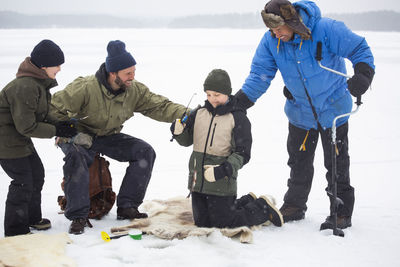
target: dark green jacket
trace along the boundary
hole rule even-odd
[[[29,156],[34,150],[34,146],[30,137],[45,138],[50,138],[54,136],[56,132],[54,125],[48,123],[48,112],[51,99],[49,89],[57,85],[56,80],[49,78],[44,70],[38,68],[30,62],[29,56],[20,65],[15,79],[8,84],[0,93],[0,159],[6,159],[19,158]]]
[[[77,78],[64,89],[55,93],[52,98],[52,114],[61,119],[78,118],[77,127],[79,131],[99,136],[105,136],[115,134],[121,131],[124,122],[133,116],[136,112],[162,122],[171,122],[181,117],[185,110],[184,106],[169,101],[166,97],[152,93],[145,85],[135,80],[131,83],[133,84],[125,90],[116,95],[106,88],[110,86],[106,82],[106,74],[103,63],[96,75]]]
[[[222,196],[237,196],[237,182],[238,170],[249,161],[251,153],[252,138],[251,131],[251,125],[244,111],[237,109],[235,103],[236,99],[231,95],[230,100],[227,104],[213,108],[211,104],[207,101],[203,107],[195,110],[190,114],[185,128],[182,134],[174,137],[181,146],[189,146],[193,144],[193,152],[190,158],[189,165],[189,179],[188,186],[189,190],[206,194]],[[219,165],[226,162],[232,167],[232,176],[221,179],[214,182],[209,182],[203,178],[204,172],[204,165]]]

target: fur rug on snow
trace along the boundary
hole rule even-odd
[[[189,236],[207,236],[214,231],[220,231],[225,236],[230,237],[239,236],[240,242],[245,243],[252,243],[253,237],[252,230],[259,229],[261,226],[231,228],[225,228],[221,229],[217,228],[204,228],[195,226],[193,221],[191,203],[190,199],[182,197],[172,198],[173,199],[147,201],[143,203],[142,208],[148,213],[149,217],[144,219],[138,219],[132,220],[131,224],[125,226],[112,228],[111,232],[119,234],[125,233],[133,228],[140,229],[143,233],[153,235],[163,239],[183,239]],[[262,225],[269,225],[270,221],[268,221]]]
[[[0,267],[4,266],[23,267],[53,267],[57,266],[70,267],[76,266],[75,262],[70,258],[65,255],[65,245],[72,242],[66,233],[49,235],[45,234],[33,234],[2,238],[0,240]]]

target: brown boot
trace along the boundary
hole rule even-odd
[[[92,226],[90,222],[87,218],[76,218],[78,219],[73,219],[69,229],[69,233],[71,234],[75,234],[76,235],[81,234],[84,232],[84,228],[87,226],[91,228],[92,228]]]
[[[117,210],[117,220],[132,219],[137,219],[146,218],[149,216],[145,213],[140,213],[137,208],[132,207],[128,208],[122,208],[118,207]]]
[[[341,229],[345,229],[352,226],[351,217],[347,216],[342,216],[338,215],[337,218],[337,228]],[[325,221],[325,222],[321,224],[320,229],[321,230],[329,229],[333,229],[333,218],[332,216],[328,216]]]
[[[281,214],[282,212],[283,219],[285,223],[291,221],[301,220],[305,218],[305,211],[302,209],[298,207],[285,204],[283,204],[283,205],[280,209]]]

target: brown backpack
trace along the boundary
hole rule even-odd
[[[93,162],[89,169],[89,186],[90,208],[88,218],[93,219],[100,219],[110,211],[113,206],[115,202],[116,196],[112,189],[112,180],[111,175],[109,169],[109,162],[105,160],[106,159],[98,154],[96,154]],[[64,211],[66,207],[66,200],[65,196],[58,196],[58,203],[62,211]],[[65,180],[63,179],[61,186],[64,192],[64,184]]]

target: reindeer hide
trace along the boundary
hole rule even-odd
[[[190,199],[181,197],[171,199],[147,201],[142,206],[144,210],[148,213],[149,217],[144,219],[138,219],[132,220],[131,224],[125,226],[112,228],[110,232],[121,234],[133,228],[140,229],[143,233],[153,235],[163,239],[171,240],[176,238],[179,239],[183,239],[189,236],[206,236],[215,231],[220,231],[224,236],[233,237],[239,235],[240,242],[245,243],[251,243],[253,238],[252,234],[252,230],[259,228],[253,226],[251,230],[249,227],[227,228],[222,229],[216,228],[204,228],[195,226],[193,221],[191,204]]]

